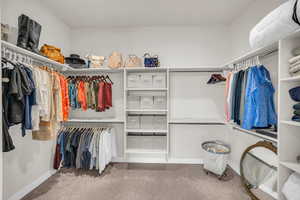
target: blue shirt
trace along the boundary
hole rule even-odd
[[[256,127],[267,127],[271,125],[275,125],[277,122],[277,115],[275,110],[274,101],[274,96],[275,90],[272,84],[269,72],[264,66],[256,67],[251,67],[248,74],[247,81],[245,96],[245,104],[244,119],[242,124],[242,128],[249,130]]]

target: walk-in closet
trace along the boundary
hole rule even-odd
[[[141,200],[300,200],[300,3],[296,0],[229,0],[225,1],[193,0],[160,1],[130,0],[1,0],[0,4],[1,28],[1,80],[2,128],[0,166],[0,200]]]

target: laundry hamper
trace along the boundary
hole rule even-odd
[[[217,175],[222,178],[227,167],[229,154],[230,154],[230,147],[222,142],[220,141],[207,141],[202,144],[202,148],[204,149],[204,160],[203,158],[204,165],[204,169]]]

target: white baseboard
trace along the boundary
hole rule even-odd
[[[9,198],[7,199],[10,200],[19,200],[21,199],[28,194],[37,187],[45,181],[51,176],[56,173],[56,170],[50,170],[34,181],[30,184],[24,187],[19,191],[13,195]]]
[[[113,158],[113,162],[122,163],[152,163],[169,164],[203,164],[203,160],[201,159],[189,159],[173,158],[167,159],[169,160],[158,158],[127,158],[125,159],[121,157],[115,157],[117,158]]]

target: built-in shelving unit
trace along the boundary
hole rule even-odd
[[[166,163],[168,156],[168,139],[169,135],[167,119],[168,113],[167,101],[168,101],[167,95],[168,91],[168,80],[167,75],[169,67],[161,67],[159,68],[126,68],[124,71],[124,84],[125,88],[124,93],[125,102],[124,107],[125,112],[124,135],[124,157],[130,160],[133,156],[143,160],[144,158],[153,159],[161,158]],[[157,76],[163,77],[160,87],[150,87],[155,83],[150,83],[145,87],[143,76],[147,77],[151,76],[154,82],[154,77]],[[159,116],[165,118],[164,129],[157,129],[150,124],[154,122],[154,117]],[[165,98],[165,106],[161,108],[154,108],[154,96],[160,96]],[[130,123],[128,120],[129,117],[137,119],[139,124],[140,128],[130,128]],[[153,105],[148,108],[144,108],[142,101],[142,97],[148,97],[148,101],[150,101],[152,97]],[[131,107],[129,96],[137,98],[138,100],[136,107]],[[128,84],[130,75],[137,77],[136,87],[129,83]],[[143,128],[145,123],[149,123],[147,128]],[[152,121],[147,122],[147,118]]]
[[[300,46],[300,33],[299,31],[279,41],[279,80],[280,78],[279,86],[279,119],[280,123],[278,124],[279,138],[278,152],[279,154],[279,163],[278,184],[279,200],[287,200],[282,193],[282,188],[291,173],[295,172],[300,173],[300,163],[296,162],[297,158],[300,154],[300,122],[296,122],[291,120],[293,113],[293,105],[297,103],[291,99],[289,94],[289,90],[294,87],[300,86],[300,76],[291,76],[289,72],[289,64],[288,60],[293,57],[292,50]]]

